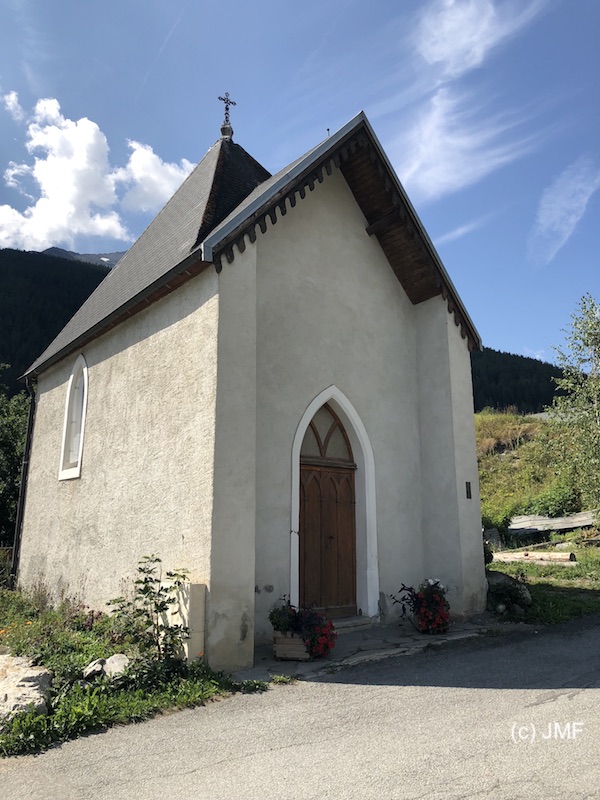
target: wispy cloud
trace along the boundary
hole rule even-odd
[[[433,201],[477,183],[496,170],[522,157],[536,146],[539,137],[521,132],[533,113],[529,108],[526,112],[507,109],[501,113],[491,111],[493,100],[488,96],[483,100],[473,86],[467,91],[462,88],[465,76],[485,63],[499,46],[507,43],[536,18],[547,4],[545,0],[432,0],[416,15],[404,38],[405,50],[410,53],[409,62],[414,72],[414,81],[407,82],[412,91],[402,90],[401,103],[413,102],[411,109],[406,108],[403,132],[395,138],[390,148],[399,173],[415,202]],[[394,92],[375,108],[383,114],[382,103],[394,106]],[[459,230],[446,235],[457,238],[469,232]]]
[[[162,44],[143,78],[135,98],[140,96],[151,74],[162,55],[162,54],[167,46],[170,39],[180,23],[190,4],[191,0],[189,0],[182,10],[167,34]]]
[[[20,57],[20,66],[27,80],[30,90],[35,94],[43,94],[48,68],[55,55],[54,49],[51,43],[51,37],[46,27],[42,23],[37,3],[30,0],[5,0],[5,5],[13,16],[18,33],[17,38],[17,46]]]
[[[533,137],[517,137],[508,135],[522,120],[496,116],[487,117],[467,95],[458,95],[447,86],[438,90],[421,109],[418,117],[408,131],[400,136],[392,146],[401,179],[416,201],[432,200],[474,184],[490,173],[522,156],[530,150],[534,143]]]
[[[415,32],[414,45],[417,52],[429,64],[440,68],[442,78],[454,78],[480,66],[491,51],[514,36],[536,17],[545,4],[542,0],[536,0],[499,3],[492,0],[437,0],[424,10]]]
[[[547,265],[567,242],[574,232],[579,222],[584,215],[590,198],[600,187],[600,168],[587,156],[581,156],[561,173],[542,193],[538,207],[536,218],[528,240],[528,254],[531,261],[539,265]]]
[[[107,139],[96,123],[86,118],[75,121],[64,117],[57,99],[39,99],[27,126],[25,145],[32,158],[30,162],[18,164],[11,161],[4,173],[6,186],[18,190],[30,203],[22,212],[8,205],[0,205],[0,246],[35,250],[59,244],[73,248],[77,236],[100,236],[128,242],[132,238],[121,215],[122,210],[151,211],[157,211],[191,170],[192,166],[185,158],[179,165],[163,162],[146,144],[130,143],[132,152],[125,168],[111,167]],[[15,93],[10,93],[12,109],[19,103]]]
[[[2,98],[5,108],[16,122],[22,122],[25,118],[26,115],[19,102],[17,93],[14,90],[2,96]]]
[[[434,245],[437,247],[457,240],[479,229],[488,223],[495,215],[493,212],[480,217],[470,222],[460,226],[434,239]]]

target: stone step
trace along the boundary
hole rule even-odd
[[[355,616],[344,618],[334,619],[333,622],[336,630],[338,634],[350,633],[359,630],[367,629],[372,627],[377,621],[365,616]]]

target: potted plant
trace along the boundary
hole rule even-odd
[[[417,630],[423,633],[433,634],[447,632],[450,623],[449,604],[446,598],[446,590],[439,580],[430,578],[421,583],[417,590],[403,584],[398,595],[392,595],[393,603],[402,605],[402,618],[410,614],[411,621]]]
[[[333,649],[337,635],[332,622],[327,620],[313,609],[303,608],[296,608],[287,601],[272,610],[269,615],[269,619],[275,631],[274,640],[275,657],[283,659],[292,660],[307,660],[326,656]]]

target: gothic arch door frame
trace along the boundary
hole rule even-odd
[[[356,468],[350,443],[342,423],[330,405],[326,403],[316,413],[306,430],[300,453],[299,578],[299,604],[304,607],[312,607],[329,617],[342,617],[355,616],[357,612],[356,592],[355,473]]]
[[[290,601],[297,606],[300,601],[300,539],[301,447],[308,428],[316,413],[326,403],[338,418],[346,434],[355,463],[354,477],[355,503],[355,566],[356,606],[359,613],[371,617],[378,616],[379,586],[375,490],[375,470],[373,452],[365,427],[351,403],[337,387],[330,386],[319,394],[307,407],[296,430],[292,450],[292,477],[290,555]]]

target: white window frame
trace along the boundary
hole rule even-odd
[[[81,353],[76,360],[71,373],[67,390],[63,427],[59,472],[59,481],[81,477],[81,469],[87,401],[88,387],[88,371],[86,361]]]

